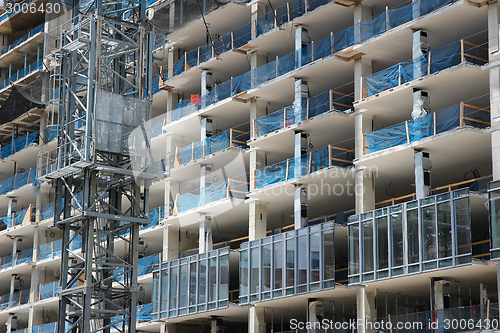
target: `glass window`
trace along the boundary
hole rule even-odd
[[[179,303],[179,307],[186,307],[187,305],[187,300],[188,280],[188,264],[184,264],[180,266],[180,277],[179,282],[180,288]]]
[[[360,273],[359,268],[359,260],[360,262],[359,253],[359,224],[354,224],[349,226],[349,275],[355,275]]]
[[[217,258],[214,257],[209,259],[209,266],[210,264],[209,271],[210,272],[209,279],[209,302],[212,302],[217,300],[217,286],[218,282],[217,269]]]
[[[291,287],[295,285],[295,239],[291,238],[293,239],[287,239],[286,242],[286,271],[287,271],[286,275],[287,281],[286,285],[287,287]]]
[[[169,298],[168,294],[169,278],[168,274],[169,272],[168,268],[164,269],[161,273],[161,301],[161,311],[167,311],[168,309],[168,302]]]
[[[330,280],[335,278],[335,252],[334,245],[334,229],[324,231],[323,237],[323,264],[324,280]]]
[[[228,299],[229,295],[229,256],[230,255],[226,254],[220,256],[220,273],[218,282],[219,281],[220,281],[219,288],[219,300],[224,300]]]
[[[199,296],[198,294],[199,300],[198,304],[202,304],[207,302],[206,296],[207,292],[207,259],[200,259],[199,266],[199,280],[198,284],[199,288]]]
[[[271,288],[271,244],[267,244],[267,245],[262,246],[262,291],[269,291]]]
[[[301,236],[303,237],[298,237],[298,269],[299,267],[298,284],[302,285],[307,283],[307,269],[308,265],[307,258],[308,253],[307,244],[307,237],[305,236]]]
[[[260,270],[259,255],[259,247],[255,247],[251,249],[250,263],[251,277],[251,283],[250,294],[254,294],[259,292],[259,274]]]
[[[310,282],[318,282],[320,279],[320,250],[321,242],[320,233],[315,233],[310,235],[310,257],[309,261],[310,277]]]
[[[419,246],[418,223],[418,208],[413,210],[407,211],[407,232],[408,254],[408,264],[419,263]]]
[[[170,292],[169,296],[170,302],[169,309],[172,310],[177,308],[177,290],[178,284],[177,286],[178,280],[178,267],[173,267],[171,268],[170,269]]]
[[[240,251],[240,295],[244,296],[249,294],[248,293],[248,250],[244,250]]]
[[[197,277],[197,264],[195,263],[191,263],[190,266],[190,285],[189,300],[189,304],[192,305],[196,305],[197,303],[196,299],[197,291],[197,286],[198,284],[196,279]]]
[[[438,238],[438,258],[446,258],[452,256],[452,241],[451,218],[451,207],[450,202],[445,202],[437,204],[437,216]]]
[[[274,287],[275,289],[279,289],[283,288],[283,242],[278,242],[273,244],[274,250]]]
[[[454,201],[455,208],[456,228],[456,233],[457,255],[468,254],[472,252],[471,245],[471,222],[469,206],[469,197],[464,197],[466,198],[461,198]],[[500,223],[499,219],[500,215],[498,215],[497,222],[494,228],[498,231],[500,231],[498,228]],[[496,204],[500,204],[499,200]],[[493,225],[492,226],[492,230],[494,230]],[[498,209],[500,208],[500,206],[496,208]],[[491,245],[495,248],[496,246]]]
[[[387,269],[389,266],[388,259],[388,220],[387,216],[377,218],[377,250],[378,256],[377,269]]]
[[[422,215],[422,222],[423,228],[422,232],[423,242],[423,261],[433,260],[437,259],[436,229],[436,222],[435,205],[430,205],[432,206],[421,207]],[[415,216],[416,210],[408,211],[409,227],[410,231],[410,224],[414,225],[416,219],[418,219],[418,216]],[[416,261],[409,260],[410,264]],[[413,253],[415,254],[414,250],[410,247]],[[414,237],[411,237],[412,241],[414,241]],[[416,251],[418,257],[418,248]],[[409,237],[409,245],[410,243],[410,235]],[[413,233],[413,228],[411,230]]]
[[[392,267],[402,266],[404,261],[403,260],[404,253],[403,230],[402,213],[392,213],[391,216],[392,241]]]
[[[158,272],[154,272],[153,274],[153,278],[152,303],[152,312],[159,312],[159,307],[158,300],[160,299],[159,294],[158,283],[159,285],[159,274]]]
[[[374,254],[373,247],[374,243],[373,236],[374,236],[373,231],[373,224],[372,220],[363,222],[363,272],[370,272],[374,270]]]

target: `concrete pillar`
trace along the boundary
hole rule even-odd
[[[12,261],[13,259],[13,264],[15,263],[16,259],[17,253],[22,251],[22,239],[18,237],[15,237],[14,239],[13,246],[13,250],[12,257],[13,255]]]
[[[213,121],[211,118],[203,117],[201,119],[201,140],[203,140],[213,135]]]
[[[164,204],[163,202],[164,208],[164,212],[165,218],[167,218],[171,215],[170,208],[172,206],[171,187],[171,183],[169,179],[166,179],[164,185]]]
[[[427,74],[427,66],[424,64],[428,63],[422,61],[422,56],[426,55],[429,51],[428,36],[427,32],[422,30],[417,30],[413,32],[413,45],[412,49],[413,69],[414,78],[418,78],[423,76]]]
[[[182,52],[182,50],[178,49],[177,50],[174,46],[167,48],[167,55],[166,53],[167,61],[167,72],[168,73],[163,73],[164,77],[165,75],[166,74],[167,78],[170,79],[174,76],[174,72],[175,66],[178,61],[181,57],[179,56]]]
[[[308,33],[308,29],[303,26],[300,25],[296,27],[295,34],[295,39],[296,61],[296,66],[297,68],[302,66],[302,48],[310,44],[310,41]]]
[[[490,69],[490,88],[491,128],[492,150],[492,165],[493,181],[500,180],[500,64],[497,64]],[[500,2],[488,3],[488,32],[490,60],[491,61],[500,59],[500,52],[499,48],[500,38]]]
[[[420,117],[424,116],[430,113],[429,94],[427,91],[422,91],[424,90],[414,88],[413,91],[413,109],[411,114],[412,118],[412,119],[416,119]]]
[[[355,26],[354,35],[354,39],[355,43],[360,43],[361,41],[361,27],[359,23],[362,21],[364,21],[368,20],[372,18],[372,10],[371,6],[365,5],[361,3],[354,6],[354,28]]]
[[[250,103],[250,137],[251,139],[255,139],[258,135],[256,120],[257,119],[266,115],[267,111],[267,102],[261,101],[257,99],[252,99]]]
[[[249,203],[249,241],[251,241],[262,238],[266,237],[267,227],[267,204],[261,201],[255,200]]]
[[[308,322],[313,323],[321,323],[324,318],[324,300],[310,299],[308,301]]]
[[[214,87],[214,83],[213,74],[210,72],[206,70],[202,70],[201,75],[201,87],[202,103],[202,107],[206,107],[209,104],[205,97],[208,92]]]
[[[256,176],[255,178],[256,173],[255,173],[257,169],[260,169],[266,166],[266,152],[261,150],[251,150],[250,153],[250,191],[251,191],[255,190],[256,186]]]
[[[479,286],[479,291],[480,305],[484,306],[481,309],[482,317],[480,318],[486,318],[487,312],[488,291],[487,283],[480,283]]]
[[[373,61],[364,56],[354,60],[354,83],[355,87],[354,96],[354,101],[358,101],[365,97],[365,93],[363,91],[363,78],[372,74],[373,74]]]
[[[444,327],[443,323],[445,318],[444,312],[440,310],[446,309],[445,302],[445,297],[449,295],[449,287],[450,283],[446,280],[442,280],[438,278],[431,278],[431,308],[435,313],[435,320],[439,325],[437,331],[439,333],[444,332]]]
[[[13,300],[13,293],[15,292],[16,286],[16,278],[17,280],[19,279],[18,275],[14,274],[12,276],[11,274],[10,287],[9,298],[9,302],[12,302]]]
[[[259,77],[258,79],[257,72],[253,69],[255,69],[266,64],[267,62],[267,54],[256,51],[253,51],[255,52],[250,53],[250,57],[251,75],[251,87],[254,88],[260,84]]]
[[[371,326],[370,328],[370,323],[372,323],[376,320],[377,316],[375,304],[375,295],[374,291],[367,291],[366,286],[362,285],[357,287],[357,309],[358,333],[370,333],[375,332]]]
[[[201,189],[210,185],[210,182],[208,178],[207,180],[207,176],[211,173],[212,169],[213,168],[209,165],[201,165],[200,168],[200,189]]]
[[[415,178],[416,196],[417,199],[422,199],[426,197],[430,194],[431,186],[431,178],[430,171],[431,167],[430,156],[428,152],[419,151],[415,150],[414,157]]]
[[[170,225],[163,228],[163,244],[162,261],[168,261],[180,258],[179,257],[180,247],[180,240],[179,229]]]
[[[165,323],[161,325],[160,329],[160,333],[177,333],[177,324],[169,324]]]
[[[360,111],[361,110],[357,109],[355,115],[355,158],[358,159],[363,157],[365,153],[365,145],[364,134],[373,132],[373,116]]]
[[[247,309],[249,309],[248,316],[248,333],[265,333],[266,331],[265,314],[265,308],[260,306],[251,306]]]
[[[308,156],[306,155],[308,151],[308,134],[303,132],[295,132],[294,141],[295,139],[294,146],[294,158],[295,162],[294,173],[294,177],[299,177],[308,172],[304,169],[308,167]]]
[[[17,199],[12,197],[9,197],[8,207],[7,216],[10,216],[17,211]],[[14,222],[13,220],[12,222]]]
[[[308,197],[307,188],[300,184],[296,184],[294,191],[294,228],[297,230],[306,227],[308,222],[308,205],[307,201]]]
[[[10,333],[16,330],[17,330],[17,321],[18,319],[16,315],[12,313],[10,313],[6,323],[7,330],[6,333]]]
[[[211,221],[211,217],[206,215],[200,214],[199,221],[199,252],[200,254],[208,252],[213,250],[212,235]]]
[[[222,318],[221,318],[217,316],[211,316],[210,327],[210,331],[211,333],[215,333],[222,332],[222,326],[223,322]]]
[[[488,5],[488,43],[490,54],[491,61],[494,58],[500,58],[500,2],[490,2]]]
[[[368,168],[358,168],[355,172],[355,206],[356,214],[361,214],[375,209],[375,179],[376,173],[371,172]]]
[[[307,100],[309,96],[309,90],[307,81],[302,79],[296,79],[295,82],[294,110],[295,123],[299,123],[307,119]]]
[[[266,4],[257,0],[255,0],[250,3],[251,9],[251,38],[254,39],[257,37],[257,27],[256,22],[258,18],[265,15],[266,13]]]

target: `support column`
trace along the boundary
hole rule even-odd
[[[493,180],[495,181],[500,180],[500,64],[497,64],[490,69],[490,87],[491,129],[492,151],[492,166]],[[490,63],[494,60],[500,59],[500,52],[499,48],[500,38],[500,2],[496,2],[488,4],[488,24]]]
[[[171,79],[174,75],[175,66],[180,57],[179,56],[179,52],[180,54],[181,50],[171,47],[167,49],[167,75],[168,79]]]
[[[361,27],[360,22],[368,20],[372,18],[372,7],[361,3],[360,3],[354,6],[354,28],[355,26],[354,35],[354,42],[356,43],[360,43],[361,41]]]
[[[375,304],[375,291],[366,291],[366,286],[362,285],[357,288],[357,309],[358,333],[370,333],[375,332],[369,324],[376,320],[377,316]]]
[[[177,333],[177,324],[170,324],[164,323],[160,328],[160,333]]]
[[[411,114],[412,118],[412,119],[416,119],[420,117],[422,117],[430,113],[429,94],[427,91],[422,91],[424,90],[414,88],[413,91],[413,110]]]
[[[308,134],[303,132],[295,132],[294,141],[295,139],[294,146],[294,158],[295,162],[294,173],[294,177],[299,177],[303,175],[307,172],[308,162],[307,152],[308,152]]]
[[[251,81],[252,79],[251,86],[252,88],[256,87],[260,82],[258,76],[257,78],[257,73],[254,69],[261,66],[265,65],[267,62],[267,54],[256,51],[253,51],[255,52],[250,53],[250,57],[251,75]]]
[[[6,324],[7,329],[6,333],[11,333],[17,330],[17,321],[18,319],[16,315],[11,313],[8,318]]]
[[[255,98],[251,100],[250,105],[250,139],[254,139],[258,137],[258,130],[256,120],[261,117],[265,116],[267,113],[267,102],[263,102]]]
[[[480,283],[479,297],[480,299],[480,305],[482,305],[481,312],[481,318],[486,318],[487,312],[488,291],[488,288],[487,283]]]
[[[209,103],[206,99],[206,94],[213,88],[214,84],[213,75],[210,71],[202,70],[201,75],[201,87],[202,103],[202,107],[206,107]]]
[[[324,302],[323,300],[313,299],[308,299],[308,320],[311,324],[316,323],[321,323],[324,317]]]
[[[257,19],[262,16],[266,15],[266,4],[257,0],[255,0],[250,4],[251,8],[251,38],[254,39],[257,37]]]
[[[426,197],[430,194],[431,186],[431,176],[430,171],[431,167],[430,156],[428,152],[419,151],[415,150],[414,155],[415,177],[416,199],[422,199]]]
[[[369,168],[360,167],[355,172],[355,206],[356,214],[361,214],[375,209],[375,181],[376,173],[370,171]]]
[[[223,322],[222,318],[221,318],[217,316],[211,316],[210,327],[210,331],[211,333],[215,333],[222,332],[222,326]]]
[[[7,216],[10,216],[16,212],[17,208],[17,199],[13,197],[9,197],[8,207]],[[14,223],[14,221],[11,222]]]
[[[180,246],[180,240],[179,229],[172,226],[166,226],[163,230],[163,244],[162,261],[170,261],[179,258]]]
[[[260,306],[251,306],[247,309],[249,309],[248,322],[248,333],[265,333],[266,331],[265,314],[265,308]]]
[[[261,150],[256,149],[250,151],[250,191],[252,191],[256,189],[256,170],[262,168],[266,166],[266,152]]]
[[[267,203],[262,203],[264,202],[256,200],[249,203],[249,241],[251,241],[262,238],[266,237],[267,227]]]
[[[307,189],[304,185],[296,184],[294,191],[294,228],[297,230],[306,227],[308,222],[308,210],[307,195],[308,197]]]
[[[445,318],[444,313],[442,310],[449,307],[449,304],[446,304],[446,298],[449,294],[449,290],[450,284],[448,280],[442,280],[438,278],[431,278],[431,308],[435,313],[435,320],[439,325],[437,332],[444,332],[443,323]]]
[[[309,97],[309,93],[308,82],[302,79],[296,79],[295,82],[294,110],[294,123],[299,123],[307,119],[307,101]],[[288,126],[285,123],[284,126]]]
[[[422,57],[428,53],[429,49],[428,39],[428,35],[426,31],[421,30],[417,30],[413,32],[413,43],[412,52],[413,68],[413,72],[414,78],[418,78],[422,77],[427,74],[427,62]]]
[[[213,121],[211,118],[203,117],[201,119],[201,140],[203,140],[213,135]]]
[[[199,252],[200,254],[208,252],[213,250],[212,235],[211,221],[211,217],[206,215],[200,214],[199,221]]]
[[[201,165],[200,168],[200,190],[205,187],[209,186],[210,184],[209,178],[208,180],[207,177],[211,172],[213,168],[209,165]]]
[[[302,48],[310,44],[310,41],[308,33],[308,29],[303,26],[300,25],[296,27],[295,34],[295,39],[296,61],[296,66],[297,68],[302,66]]]

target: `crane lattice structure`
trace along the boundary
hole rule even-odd
[[[138,247],[140,225],[148,223],[149,185],[154,177],[147,169],[151,163],[148,153],[150,134],[147,123],[151,116],[151,103],[153,52],[155,41],[154,31],[145,19],[145,0],[133,1],[96,0],[83,4],[74,3],[72,19],[45,35],[45,63],[50,72],[48,103],[49,125],[58,126],[57,148],[39,154],[38,179],[51,181],[55,189],[55,203],[54,226],[63,229],[58,333],[72,332],[76,333],[107,332],[114,328],[120,332],[134,333],[136,324]]]

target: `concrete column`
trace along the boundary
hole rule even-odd
[[[200,254],[208,252],[213,250],[212,235],[211,221],[211,217],[206,215],[200,214],[199,221],[199,252]]]
[[[431,309],[436,311],[435,317],[435,321],[437,321],[439,325],[437,332],[444,332],[444,327],[442,323],[444,322],[445,316],[443,311],[439,311],[445,309],[445,298],[449,293],[449,285],[450,285],[449,281],[444,280],[440,280],[437,278],[431,278]]]
[[[257,37],[257,29],[256,22],[258,18],[265,15],[266,13],[266,5],[264,2],[260,2],[257,0],[251,2],[250,7],[251,5],[251,38],[254,39]]]
[[[202,70],[201,75],[201,87],[202,103],[202,107],[206,107],[208,105],[208,101],[206,100],[205,96],[214,86],[214,82],[213,75],[210,71]]]
[[[307,81],[302,79],[296,79],[295,82],[294,110],[295,123],[299,123],[307,119],[307,100],[309,96],[309,90]]]
[[[250,53],[250,57],[251,75],[251,87],[253,88],[260,84],[259,83],[259,82],[256,71],[253,70],[255,69],[266,64],[267,62],[267,54],[256,51],[253,51],[255,52]]]
[[[6,324],[7,329],[6,333],[10,333],[16,330],[17,330],[17,321],[18,319],[16,315],[11,313],[8,318]]]
[[[480,305],[484,306],[481,308],[482,318],[486,318],[487,313],[487,309],[488,293],[487,283],[480,283],[479,285],[480,289],[479,291]]]
[[[426,63],[422,64],[422,56],[426,55],[429,51],[428,36],[427,32],[422,30],[417,30],[413,32],[413,41],[412,54],[413,64],[414,78],[418,78],[423,76],[427,74],[427,66],[423,65]]]
[[[267,227],[267,204],[260,201],[254,200],[249,203],[249,241],[250,241],[266,237]]]
[[[361,3],[354,6],[354,24],[355,28],[354,33],[354,39],[355,43],[360,43],[361,41],[361,27],[359,23],[362,21],[364,21],[368,20],[372,18],[372,10],[371,6],[365,5]]]
[[[9,197],[8,208],[8,210],[7,215],[9,216],[16,212],[17,210],[17,199],[12,197]],[[13,220],[12,223],[14,222]]]
[[[357,287],[357,307],[358,333],[370,333],[375,332],[369,324],[376,320],[377,316],[375,304],[375,295],[374,291],[367,291],[365,286],[362,285]]]
[[[251,139],[255,139],[258,135],[257,129],[256,120],[257,119],[266,115],[267,113],[267,102],[264,102],[257,99],[252,99],[250,103],[250,137]]]
[[[412,119],[416,119],[420,117],[424,116],[430,113],[429,94],[427,91],[424,91],[420,89],[415,89],[414,87],[413,92],[413,109],[411,114],[412,118]]]
[[[490,69],[490,88],[491,128],[492,150],[492,165],[493,181],[500,180],[500,64],[498,64]],[[488,4],[488,33],[490,56],[490,62],[496,60],[500,59],[500,52],[499,48],[500,38],[500,2],[496,2]]]
[[[367,96],[363,91],[363,78],[372,74],[373,74],[373,60],[369,59],[365,57],[358,58],[354,60],[354,83],[355,87],[354,96],[354,101],[358,101]]]
[[[172,78],[174,76],[174,72],[175,66],[179,59],[180,59],[179,55],[181,52],[181,50],[176,48],[172,46],[172,47],[168,48],[167,51],[167,73],[162,73],[167,75],[168,79]]]
[[[179,229],[172,226],[166,226],[163,230],[163,244],[162,261],[168,261],[180,258],[179,257],[180,247],[180,240]]]
[[[430,156],[428,152],[418,151],[416,150],[414,154],[415,181],[416,193],[416,199],[422,199],[426,197],[430,194],[431,186],[431,178],[430,171],[431,167]]]
[[[364,134],[373,132],[373,115],[367,114],[357,109],[355,115],[355,158],[358,159],[363,157],[365,153],[365,145]]]
[[[248,333],[265,333],[266,331],[265,314],[265,308],[260,306],[251,306],[247,309],[249,309],[248,320]]]
[[[308,205],[307,201],[308,197],[307,188],[300,184],[296,184],[294,191],[294,226],[295,230],[303,228],[307,226],[308,218]]]
[[[308,301],[308,322],[313,323],[321,323],[324,317],[324,300],[310,299]]]
[[[302,48],[310,44],[310,41],[308,33],[308,29],[303,26],[300,25],[296,27],[295,34],[295,39],[296,61],[296,66],[301,68],[302,64]]]
[[[210,185],[210,182],[208,178],[207,180],[207,175],[211,173],[212,169],[213,168],[209,165],[201,165],[200,168],[200,190],[205,187]]]
[[[294,146],[294,158],[295,162],[294,173],[294,177],[299,177],[305,174],[308,171],[303,169],[307,167],[308,161],[308,156],[304,156],[308,151],[308,134],[303,132],[295,132],[294,141],[295,139]]]
[[[169,324],[165,323],[161,325],[160,329],[160,333],[177,333],[177,324]]]
[[[171,215],[170,208],[172,204],[171,189],[171,183],[169,179],[166,179],[164,185],[164,204],[163,202],[164,208],[164,212],[165,218],[167,218]]]
[[[492,2],[488,4],[488,43],[490,54],[490,60],[492,60],[500,58],[500,48],[499,50],[500,44],[500,2]]]
[[[203,117],[201,119],[201,140],[203,140],[213,135],[213,121],[211,118]]]
[[[16,286],[16,279],[19,279],[18,275],[14,274],[12,275],[11,276],[10,287],[9,298],[9,302],[12,302],[13,300],[13,293],[15,292]]]
[[[211,333],[215,333],[222,332],[222,326],[223,322],[222,318],[221,318],[217,316],[211,316],[210,327],[210,331]]]
[[[375,209],[375,179],[376,173],[371,172],[368,168],[358,168],[355,172],[355,204],[356,214],[361,214]]]
[[[250,191],[251,191],[255,190],[256,186],[256,176],[255,178],[256,173],[255,173],[257,169],[260,169],[266,166],[266,152],[259,150],[255,149],[257,150],[251,150],[250,153]]]
[[[17,253],[22,251],[22,239],[18,237],[16,237],[14,238],[13,247],[13,255],[12,253],[13,258],[12,259],[14,264],[15,262]]]

